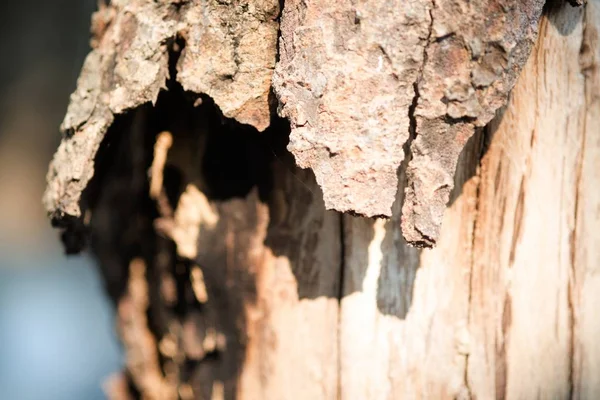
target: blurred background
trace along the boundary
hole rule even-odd
[[[47,166],[60,140],[58,128],[66,110],[69,95],[74,89],[79,70],[89,49],[89,19],[97,5],[95,0],[22,0],[0,2],[0,170],[0,400],[93,400],[105,398],[101,388],[102,382],[121,368],[122,358],[114,327],[113,309],[104,293],[99,274],[93,262],[84,256],[68,258],[64,255],[56,232],[51,229],[41,204]]]

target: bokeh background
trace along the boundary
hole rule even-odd
[[[96,0],[22,0],[0,2],[0,138],[0,400],[93,400],[105,398],[101,386],[106,379],[120,369],[123,357],[114,329],[113,309],[103,291],[103,285],[94,262],[84,256],[68,258],[64,255],[56,232],[51,229],[41,204],[47,166],[60,140],[58,129],[85,56],[89,50],[89,23],[91,14],[97,7]]]

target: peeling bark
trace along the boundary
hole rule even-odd
[[[409,111],[414,95],[413,85],[419,75],[430,25],[429,0],[387,1],[371,0],[355,4],[349,1],[335,2],[324,0],[305,2],[298,0],[287,0],[284,6],[281,25],[280,59],[274,77],[274,88],[281,104],[280,113],[291,120],[292,128],[289,148],[301,168],[312,168],[323,191],[327,208],[371,216],[389,216],[398,186],[397,170],[404,157],[403,146],[409,137]]]
[[[69,222],[81,216],[80,195],[93,175],[93,159],[106,132],[116,115],[156,99],[171,72],[187,91],[211,96],[225,116],[263,130],[269,125],[271,76],[274,68],[273,87],[280,103],[280,113],[292,122],[290,149],[300,167],[313,169],[329,209],[373,217],[389,217],[398,185],[397,170],[405,157],[409,162],[402,222],[403,235],[415,246],[434,246],[450,194],[457,158],[476,127],[484,126],[505,102],[535,38],[543,0],[490,0],[474,3],[463,0],[418,0],[390,2],[371,0],[362,3],[288,0],[281,19],[280,59],[275,68],[279,5],[276,0],[187,2],[138,0],[104,5],[94,18],[94,51],[88,56],[62,128],[67,133],[49,170],[45,206],[56,221]],[[178,62],[175,51],[182,50]],[[177,66],[169,70],[169,61]]]
[[[536,38],[538,22],[544,4],[544,0],[498,0],[474,2],[453,0],[434,0],[431,12],[432,19],[431,34],[427,47],[422,75],[417,83],[415,116],[416,122],[416,137],[410,145],[411,157],[407,171],[408,182],[403,210],[403,234],[409,242],[429,247],[435,245],[439,233],[444,212],[453,188],[453,179],[458,157],[476,127],[482,127],[494,117],[496,110],[505,104],[518,76],[528,57]]]
[[[299,166],[313,169],[322,188],[327,208],[369,216],[390,216],[398,183],[396,173],[404,157],[402,149],[405,144],[410,151],[407,190],[403,211],[403,234],[411,244],[430,247],[435,244],[453,183],[458,156],[476,128],[489,122],[498,108],[504,104],[534,41],[544,0],[491,0],[476,2],[461,0],[422,0],[383,2],[374,0],[359,3],[318,1],[311,2],[287,1],[283,11],[281,33],[281,58],[274,77],[274,87],[282,106],[280,113],[290,119],[292,126],[290,149]]]
[[[80,204],[81,194],[94,174],[94,159],[102,141],[115,116],[146,103],[155,103],[170,74],[168,61],[175,62],[175,55],[168,52],[177,50],[176,38],[184,38],[186,47],[177,65],[178,79],[186,89],[203,93],[213,97],[226,116],[263,130],[269,125],[270,113],[269,101],[270,79],[276,56],[277,16],[279,12],[278,0],[240,0],[223,3],[217,0],[181,2],[177,1],[114,0],[108,6],[103,4],[93,18],[93,50],[86,59],[68,110],[61,128],[65,136],[50,166],[44,204],[51,217],[59,223],[69,221],[82,215]]]
[[[211,0],[192,2],[183,18],[183,27],[179,34],[184,38],[186,45],[177,67],[177,78],[185,90],[209,95],[213,98],[225,116],[242,123],[251,125],[263,132],[269,125],[270,119],[269,97],[272,73],[275,66],[278,28],[279,0],[238,0],[228,1]]]

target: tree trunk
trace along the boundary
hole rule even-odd
[[[107,386],[113,399],[398,399],[425,398],[594,399],[600,397],[600,270],[600,81],[598,72],[600,1],[591,0],[583,7],[547,3],[529,59],[521,55],[506,69],[520,70],[519,59],[527,60],[507,103],[486,126],[491,107],[472,117],[441,118],[426,109],[436,94],[430,82],[445,82],[445,74],[427,66],[437,51],[435,15],[444,16],[443,1],[434,6],[420,70],[407,67],[398,79],[415,83],[416,97],[396,99],[410,117],[394,121],[413,137],[401,168],[388,159],[399,184],[389,218],[370,218],[326,209],[347,207],[347,192],[332,182],[342,164],[318,158],[323,144],[299,151],[298,143],[308,138],[300,114],[309,101],[296,103],[299,91],[277,87],[286,77],[284,54],[275,69],[275,83],[282,114],[292,121],[292,148],[298,162],[317,171],[299,169],[286,149],[291,127],[285,119],[252,112],[275,101],[259,87],[238,76],[235,88],[203,83],[195,58],[190,21],[181,55],[181,41],[160,42],[145,68],[157,66],[157,80],[143,90],[134,90],[141,81],[124,77],[136,69],[119,68],[121,46],[137,49],[139,36],[126,30],[104,37],[86,64],[79,83],[92,89],[73,95],[77,116],[65,119],[65,128],[76,132],[60,148],[51,170],[46,201],[53,218],[65,228],[64,241],[73,252],[88,242],[102,269],[108,290],[118,307],[118,329],[126,350],[127,370]],[[117,70],[129,95],[122,108],[95,97],[96,107],[86,115],[86,100],[97,91],[85,75]],[[438,175],[428,175],[439,158],[455,182],[443,188],[448,197],[419,197]],[[272,19],[245,15],[212,14],[209,6],[208,19],[218,15],[265,30],[264,48],[274,47]],[[354,174],[348,180],[360,199],[343,210],[363,213],[373,194]],[[447,146],[427,144],[438,130],[427,130],[442,120],[446,131],[466,139]],[[492,103],[499,105],[513,78],[501,75]],[[447,204],[441,224],[419,210],[438,207],[441,198]],[[233,25],[224,35],[238,51],[245,37]],[[116,52],[116,65],[98,57],[98,70],[92,68],[104,45]],[[63,164],[85,172],[62,185]],[[215,64],[227,57],[199,40]],[[329,79],[329,68],[343,68],[325,56],[320,72]],[[240,71],[251,64],[243,52],[235,60]],[[423,149],[441,154],[426,166]],[[257,69],[271,71],[276,59],[266,59]],[[378,153],[366,151],[357,156],[357,164]],[[411,247],[403,235],[413,244],[435,245],[431,250]],[[106,134],[94,137],[97,126],[106,126]],[[282,24],[283,45],[290,26]],[[474,94],[482,103],[490,92]],[[433,227],[429,235],[419,230],[419,226]],[[170,73],[162,63],[171,56]],[[159,92],[166,75],[168,91]],[[319,130],[332,120],[320,119]],[[199,78],[186,88],[185,79]],[[346,134],[331,129],[331,136]]]

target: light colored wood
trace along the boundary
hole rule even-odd
[[[594,399],[600,396],[600,188],[600,89],[598,74],[598,50],[599,1],[591,1],[585,10],[558,5],[543,18],[538,42],[520,78],[508,106],[487,129],[485,148],[479,171],[469,178],[478,159],[475,144],[471,144],[471,158],[467,150],[457,172],[458,193],[446,212],[438,248],[419,252],[405,247],[400,237],[397,201],[391,223],[346,217],[344,290],[341,305],[341,391],[343,399],[475,398],[480,399],[560,399],[567,398]]]
[[[572,297],[572,305],[574,312],[573,373],[574,399],[595,399],[600,395],[600,178],[600,45],[599,37],[600,23],[600,1],[594,0],[588,4],[585,16],[585,26],[581,56],[581,65],[585,80],[585,105],[584,128],[582,148],[579,154],[580,161],[577,185],[577,202],[573,258],[574,267]]]
[[[572,275],[574,270],[572,255],[578,246],[585,246],[585,237],[581,242],[574,240],[577,197],[577,186],[584,128],[585,104],[585,81],[580,69],[579,56],[582,40],[582,10],[566,6],[542,20],[539,40],[512,94],[512,98],[505,112],[490,128],[491,144],[483,159],[473,268],[472,299],[470,310],[471,352],[468,369],[468,379],[473,392],[480,398],[530,399],[569,398],[572,388],[572,309],[569,296]]]
[[[474,166],[479,158],[480,136],[476,135],[460,161],[457,182],[462,191],[454,199],[444,218],[444,229],[436,249],[420,251],[407,246],[400,232],[400,209],[402,193],[398,194],[391,221],[386,222],[350,217],[345,217],[345,269],[340,328],[341,352],[341,391],[343,399],[376,399],[451,398],[468,395],[464,380],[466,360],[465,344],[468,312],[470,262],[478,177],[474,176]]]
[[[338,301],[341,260],[340,216],[336,213],[325,211],[321,192],[310,174],[283,165],[268,205],[251,198],[246,201],[256,207],[260,222],[255,236],[251,238],[254,244],[248,254],[241,256],[240,262],[244,262],[244,256],[251,258],[256,282],[256,298],[244,301],[247,342],[241,372],[237,398],[250,400],[315,399],[336,399],[338,395]],[[235,244],[230,244],[231,255],[235,256]],[[241,213],[238,218],[245,218],[245,213]],[[232,232],[231,241],[237,240]]]

